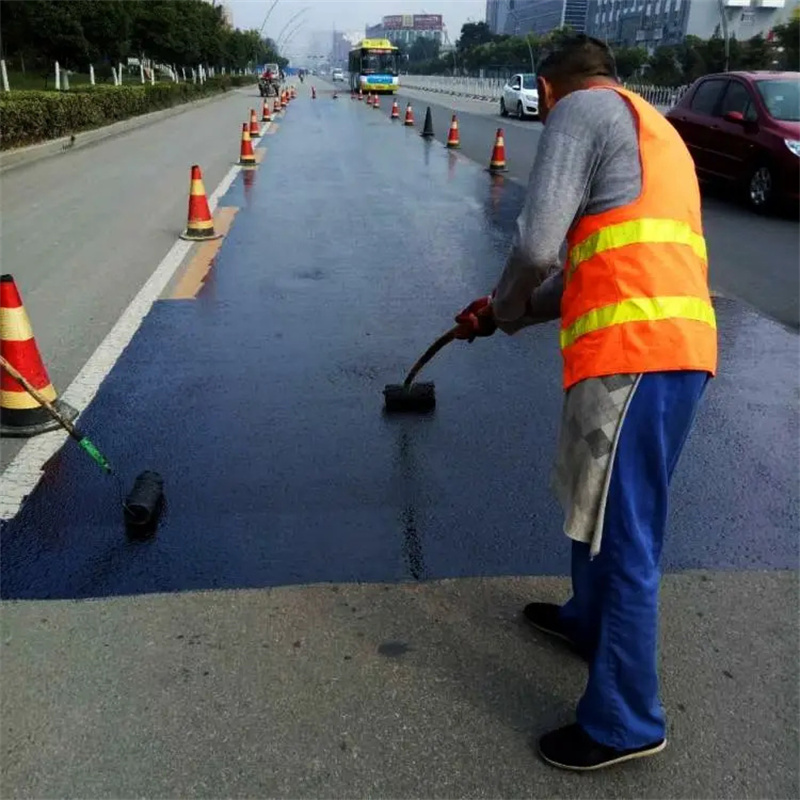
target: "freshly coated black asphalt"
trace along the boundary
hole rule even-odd
[[[428,417],[386,417],[382,409],[382,386],[401,380],[406,369],[469,300],[491,289],[501,269],[523,192],[514,182],[494,180],[478,165],[354,102],[325,97],[293,104],[278,133],[267,138],[267,159],[245,186],[241,175],[223,202],[241,208],[198,300],[158,302],[80,422],[119,470],[126,489],[143,469],[157,470],[165,478],[167,506],[156,538],[142,543],[125,539],[118,487],[70,443],[52,462],[39,489],[2,533],[2,598],[68,598],[335,581],[396,581],[476,575],[566,574],[569,548],[548,483],[560,411],[560,364],[555,325],[445,348],[422,376],[436,382],[438,409]],[[721,371],[709,390],[676,476],[665,566],[670,571],[698,567],[737,570],[797,568],[797,335],[729,300],[719,300]]]

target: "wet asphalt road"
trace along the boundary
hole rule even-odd
[[[703,207],[705,230],[709,250],[710,278],[713,288],[726,296],[741,299],[761,312],[795,329],[800,328],[800,229],[796,211],[786,211],[767,217],[756,215],[715,187],[705,185]],[[453,98],[444,99],[441,95],[419,91],[403,92],[401,88],[398,99],[402,115],[408,102],[413,104],[418,131],[423,125],[426,107],[430,105],[437,142],[445,143],[453,111],[458,113],[462,153],[483,166],[488,165],[497,128],[503,127],[509,176],[523,184],[527,184],[542,126],[538,121],[500,117],[496,104]],[[381,113],[390,114],[392,100],[381,96]]]
[[[445,350],[427,371],[437,385],[439,408],[433,418],[386,418],[381,411],[383,385],[396,381],[466,302],[490,289],[501,269],[523,190],[514,182],[493,180],[475,164],[353,102],[322,99],[310,106],[296,106],[293,136],[268,137],[268,162],[245,183],[239,179],[223,202],[242,208],[197,302],[159,302],[81,420],[128,482],[143,468],[156,469],[166,475],[168,507],[158,540],[142,548],[121,539],[117,488],[74,448],[68,446],[50,467],[42,487],[3,533],[2,597],[68,598],[207,588],[269,586],[320,581],[383,581],[502,574],[565,574],[568,550],[558,546],[559,514],[547,488],[561,396],[555,325]],[[728,300],[718,302],[723,361],[678,474],[672,523],[679,533],[665,547],[666,568],[788,569],[796,565],[797,491],[796,335]],[[268,212],[275,236],[265,248],[264,219]]]
[[[547,485],[561,405],[555,326],[447,348],[428,369],[440,403],[431,417],[384,417],[381,388],[396,380],[464,303],[491,286],[503,263],[522,188],[510,181],[494,182],[475,164],[348,102],[300,99],[266,145],[267,157],[257,172],[240,176],[222,202],[241,209],[197,300],[158,302],[81,421],[120,472],[125,489],[145,467],[164,474],[168,504],[156,539],[137,543],[124,538],[117,488],[69,443],[47,467],[43,483],[15,520],[0,530],[3,645],[4,795],[11,797],[454,797],[792,797],[798,792],[796,620],[798,414],[795,334],[726,299],[718,302],[722,359],[675,477],[662,605],[664,699],[670,716],[670,747],[661,758],[591,778],[549,770],[531,757],[530,739],[570,718],[585,678],[583,664],[518,624],[519,608],[533,597],[557,602],[565,598],[568,544]]]

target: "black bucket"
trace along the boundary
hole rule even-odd
[[[138,476],[131,491],[125,499],[124,508],[124,515],[127,532],[132,536],[141,537],[151,535],[155,532],[163,504],[163,479],[160,474],[152,471],[145,471]]]

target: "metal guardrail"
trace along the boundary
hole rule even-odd
[[[478,100],[499,102],[506,81],[502,79],[440,76],[403,75],[400,79],[400,85],[407,88],[444,94]],[[676,105],[689,86],[669,87],[625,83],[625,87],[639,94],[652,105],[669,108]]]

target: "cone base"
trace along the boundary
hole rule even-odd
[[[507,172],[507,166],[489,166],[487,169],[488,172],[493,173]]]
[[[188,229],[181,234],[179,238],[189,241],[206,241],[219,239],[224,237],[221,233],[217,233],[212,229],[205,231],[192,231]]]
[[[460,142],[447,142],[445,146],[449,149],[459,149],[460,147]]]
[[[37,407],[32,409],[20,410],[4,409],[0,410],[0,436],[6,438],[27,438],[58,429],[62,427],[43,407]],[[78,416],[78,411],[63,400],[56,400],[52,405],[65,418],[71,422]],[[13,420],[9,423],[9,417]]]

